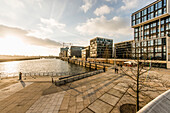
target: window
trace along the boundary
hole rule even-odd
[[[166,23],[170,22],[169,21],[168,17],[166,20]]]
[[[158,9],[161,8],[162,8],[162,2],[161,0],[158,4]]]
[[[133,21],[132,24],[133,27],[135,25],[135,21]]]
[[[148,14],[148,20],[151,19],[151,14]]]
[[[166,8],[163,8],[163,14],[167,13]]]
[[[159,16],[158,15],[158,11],[155,12],[155,17]]]
[[[148,8],[148,13],[152,12],[151,11],[151,7]]]
[[[135,15],[133,15],[132,18],[132,20],[135,20]]]
[[[151,13],[151,19],[154,18],[154,13]]]
[[[151,53],[152,53],[154,49],[152,48],[154,47],[148,47],[148,52]]]
[[[161,24],[164,24],[164,20],[161,20]]]
[[[152,4],[151,8],[151,12],[155,11],[154,10],[154,6]]]
[[[141,17],[141,13],[139,11],[138,16],[139,19]]]
[[[161,45],[162,44],[162,40],[160,39],[158,39],[158,45]]]
[[[147,13],[147,9],[144,10],[144,15],[148,14]]]
[[[161,37],[165,36],[164,32],[161,32]]]
[[[163,38],[162,42],[164,46],[165,44],[166,46],[166,38]]]
[[[159,9],[158,8],[158,4],[155,4],[155,10]]]
[[[166,0],[164,0],[164,2],[163,6],[166,6]]]
[[[161,31],[164,31],[164,26],[165,25],[161,26]]]
[[[159,9],[158,12],[158,16],[162,15],[162,9]]]

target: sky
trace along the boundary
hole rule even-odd
[[[114,43],[125,41],[133,39],[133,30],[131,27],[131,14],[141,8],[155,1],[156,0],[0,0],[0,55],[53,55],[58,56],[60,47],[63,47],[62,43],[71,43],[76,46],[88,46],[91,39],[97,37],[102,37],[112,39]]]

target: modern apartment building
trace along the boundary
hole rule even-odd
[[[86,47],[78,46],[71,46],[69,50],[68,49],[68,53],[69,57],[74,57],[81,58],[82,52],[82,50]]]
[[[88,47],[84,47],[86,48],[82,50],[82,57],[84,60],[88,60],[86,59],[90,57],[90,46],[86,46]]]
[[[59,58],[60,57],[68,57],[68,52],[69,48],[67,47],[65,48],[60,48]]]
[[[97,37],[95,38],[90,40],[90,57],[93,58],[112,58],[112,54],[113,50],[112,47],[113,49],[113,40],[111,39],[109,39]]]
[[[121,59],[132,59],[132,47],[134,40],[131,40],[122,42],[118,43],[115,43],[114,46],[115,51],[114,52],[114,58]]]
[[[132,23],[132,28],[134,28],[134,41],[133,48],[132,52],[133,58],[137,58],[151,60],[156,63],[163,67],[170,68],[170,37],[169,39],[170,33],[170,0],[158,0],[137,11],[133,13],[131,17]]]

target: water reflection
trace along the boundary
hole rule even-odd
[[[19,72],[27,73],[31,73],[48,72],[69,72],[78,73],[88,71],[89,69],[84,67],[73,64],[69,64],[68,62],[60,60],[61,59],[40,59],[36,60],[32,60],[22,61],[18,61],[8,62],[0,63],[0,71],[1,75],[5,76],[9,75],[8,76],[18,75]]]

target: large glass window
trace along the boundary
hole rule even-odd
[[[161,8],[162,8],[162,1],[158,2],[158,9]]]
[[[158,45],[161,45],[162,43],[162,39],[158,39]]]
[[[154,52],[154,48],[152,47],[148,47],[148,53],[150,53]]]
[[[148,13],[152,12],[151,11],[151,7],[148,8]]]
[[[162,9],[159,9],[158,12],[158,16],[162,15]]]
[[[158,4],[155,4],[155,10],[159,9],[158,8]]]
[[[147,13],[147,9],[144,10],[144,15],[148,14]]]
[[[151,8],[151,12],[155,11],[154,10],[154,6],[152,4]]]
[[[163,8],[163,14],[167,13],[167,12],[166,8]]]
[[[166,6],[166,0],[164,0],[164,2],[163,6]]]
[[[154,13],[151,13],[151,19],[154,18]]]

